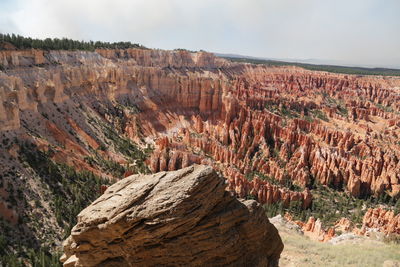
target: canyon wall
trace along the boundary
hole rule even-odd
[[[38,130],[40,137],[34,137],[38,145],[56,145],[60,148],[55,158],[73,166],[100,174],[103,173],[85,161],[101,144],[94,129],[87,126],[87,118],[79,118],[79,114],[88,111],[117,127],[121,134],[142,145],[150,144],[155,147],[146,162],[152,171],[176,170],[196,163],[210,164],[228,179],[230,191],[241,197],[256,198],[260,203],[300,202],[304,208],[309,207],[312,201],[311,188],[316,184],[321,184],[340,190],[344,190],[357,197],[387,194],[396,198],[400,191],[399,157],[400,113],[399,78],[359,76],[310,71],[294,67],[270,67],[231,63],[205,52],[171,51],[138,49],[116,50],[99,49],[94,52],[72,51],[1,51],[0,60],[3,69],[0,73],[0,130],[4,132],[17,131],[31,135],[39,120],[45,121],[45,131]],[[112,151],[104,151],[100,155],[124,164],[125,160]],[[57,120],[50,117],[61,109],[75,109],[71,114],[61,114]],[[78,136],[71,136],[68,131],[77,132]]]
[[[44,51],[38,50],[0,51],[0,215],[4,222],[0,227],[6,239],[17,248],[22,244],[38,252],[39,247],[57,248],[75,223],[76,214],[101,194],[114,195],[107,187],[117,181],[128,183],[132,178],[121,179],[129,175],[179,170],[197,164],[210,165],[218,174],[209,175],[222,191],[220,175],[226,179],[225,194],[219,200],[241,206],[231,214],[216,215],[215,210],[207,210],[209,222],[217,218],[245,226],[237,230],[256,244],[263,238],[259,231],[269,226],[263,212],[253,200],[268,206],[267,211],[275,209],[302,210],[311,216],[321,203],[321,187],[332,192],[340,191],[360,199],[371,198],[388,203],[396,203],[400,190],[400,142],[400,79],[395,77],[359,76],[310,71],[294,67],[272,67],[230,62],[205,52],[172,51],[136,49],[118,50],[101,49],[94,51]],[[83,216],[77,228],[87,231],[82,236],[75,231],[66,247],[66,262],[74,265],[83,254],[86,249],[94,253],[106,243],[97,239],[94,248],[82,242],[99,228],[88,229],[82,224]],[[395,233],[398,228],[397,217],[381,211],[367,211],[364,229]],[[318,217],[299,224],[307,235],[317,240],[327,241],[343,228],[353,228],[345,219],[334,228],[324,229]],[[238,240],[248,251],[233,244],[226,253],[228,260],[236,261],[245,254],[258,258],[260,247]],[[122,225],[112,219],[106,222],[114,236],[128,236],[116,230]],[[143,228],[138,224],[133,229],[167,228],[173,224],[144,224]],[[123,257],[104,256],[103,260],[123,262]],[[233,201],[228,195],[234,195],[241,199],[240,205]],[[244,221],[249,216],[255,220],[255,225]],[[176,188],[172,197],[182,193],[182,189]],[[84,210],[85,221],[94,222]],[[153,247],[154,251],[165,252],[165,248]],[[212,230],[226,231],[214,224]],[[229,233],[224,232],[223,238],[233,238]],[[209,246],[218,247],[222,239]],[[343,201],[333,208],[342,209]],[[207,257],[214,259],[209,249]]]

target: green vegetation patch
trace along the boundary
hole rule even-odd
[[[58,164],[51,160],[52,150],[46,153],[40,151],[32,144],[24,143],[21,147],[21,161],[26,162],[36,173],[43,183],[47,184],[52,194],[51,205],[54,210],[58,224],[64,228],[64,233],[65,237],[69,235],[72,228],[77,223],[77,216],[79,212],[100,196],[100,186],[103,184],[109,184],[108,180],[99,177],[90,172],[86,171],[78,172],[71,167],[64,164]]]
[[[112,141],[114,145],[116,150],[126,156],[132,161],[134,161],[135,165],[134,169],[134,173],[143,173],[145,174],[150,172],[145,162],[147,155],[151,152],[151,148],[149,147],[143,150],[136,145],[129,139],[122,136],[112,128],[108,125],[102,123],[102,127],[104,130],[105,136]]]
[[[312,204],[310,208],[303,210],[301,202],[292,202],[289,207],[284,207],[282,202],[264,205],[268,217],[273,217],[279,214],[283,215],[288,212],[297,220],[305,221],[312,216],[320,219],[324,226],[325,227],[333,226],[340,218],[345,217],[349,219],[359,227],[361,226],[362,220],[365,213],[368,208],[373,208],[379,205],[385,205],[392,208],[397,215],[400,211],[400,199],[389,198],[386,194],[376,198],[372,196],[364,199],[359,199],[351,196],[345,192],[336,190],[316,183],[311,191],[313,198]]]
[[[111,42],[91,41],[81,41],[64,38],[61,39],[57,38],[47,38],[43,40],[34,38],[19,36],[21,35],[9,34],[0,34],[0,50],[2,49],[1,43],[6,42],[10,43],[18,49],[31,49],[56,50],[82,50],[93,51],[98,48],[117,49],[137,48],[144,49],[148,49],[141,45],[135,43],[127,42],[117,42],[109,43]]]
[[[265,108],[270,112],[283,117],[292,119],[295,118],[299,118],[300,116],[299,111],[289,108],[291,107],[286,107],[286,105],[282,105],[282,107],[279,107],[279,103],[276,102],[266,103]]]
[[[24,267],[28,264],[33,267],[61,267],[62,265],[59,259],[61,257],[61,253],[51,253],[49,248],[44,246],[36,250],[31,248],[23,251],[21,244],[18,245],[20,246],[17,250],[11,249],[12,245],[9,240],[6,236],[4,232],[0,232],[0,266],[11,267]],[[6,222],[0,218],[1,229],[7,229]],[[12,227],[9,227],[8,231],[12,231]]]
[[[400,69],[380,68],[351,67],[344,66],[326,65],[309,64],[305,63],[288,62],[272,60],[254,59],[246,58],[242,58],[224,57],[224,58],[234,62],[250,63],[255,64],[260,64],[268,66],[295,66],[314,71],[323,71],[335,73],[349,74],[358,75],[371,75],[394,76],[400,76]]]

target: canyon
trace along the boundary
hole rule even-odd
[[[226,190],[240,199],[253,199],[262,205],[279,205],[283,208],[297,207],[301,210],[310,210],[319,199],[316,189],[321,186],[343,193],[351,199],[379,199],[385,210],[394,210],[400,196],[400,78],[379,76],[359,76],[306,70],[296,67],[276,67],[231,62],[206,52],[172,51],[130,48],[132,49],[98,49],[91,51],[0,50],[0,154],[2,181],[0,188],[0,215],[8,225],[18,227],[18,235],[36,241],[30,247],[44,245],[54,248],[59,246],[77,222],[75,218],[80,211],[71,208],[75,202],[82,210],[103,193],[107,194],[108,186],[133,174],[145,174],[178,170],[197,164],[208,165],[226,179]],[[375,218],[365,224],[387,231],[386,223]],[[73,197],[80,190],[89,190],[93,197]],[[91,173],[93,180],[82,178],[80,173]],[[68,203],[71,214],[64,213],[63,203]],[[317,223],[317,219],[305,218],[308,225]],[[394,232],[398,232],[399,224],[391,224]],[[393,215],[381,215],[391,218],[397,216],[393,211]],[[71,175],[72,180],[65,179],[65,174]],[[364,213],[371,213],[367,208],[363,208]],[[28,218],[40,218],[40,222]]]
[[[380,233],[385,236],[396,236],[400,235],[400,214],[395,215],[393,210],[387,210],[380,208],[369,208],[365,213],[362,220],[362,224],[360,228],[356,227],[354,222],[345,217],[340,218],[340,220],[336,221],[333,227],[324,228],[324,227],[320,220],[313,217],[309,217],[308,221],[304,222],[297,220],[293,220],[293,216],[288,213],[285,214],[283,218],[288,222],[298,226],[306,237],[307,235],[310,239],[322,242],[326,242],[344,233],[351,233],[360,236],[369,236],[375,233]]]

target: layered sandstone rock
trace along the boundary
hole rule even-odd
[[[24,50],[20,51],[12,50],[4,50],[0,51],[0,64],[4,67],[2,68],[13,67],[28,67],[34,65],[38,65],[46,63],[50,63],[46,59],[44,55],[45,52],[41,50],[31,49],[33,50]]]
[[[78,215],[78,223],[73,229],[70,237],[65,241],[63,261],[65,266],[215,266],[277,266],[283,245],[276,229],[265,216],[263,209],[253,200],[239,201],[226,192],[224,180],[209,167],[195,165],[175,172],[162,172],[148,176],[138,175],[130,176],[113,185],[98,199]]]
[[[293,220],[292,216],[290,214],[286,213],[284,217],[285,220],[291,223],[293,223],[300,227],[301,231],[308,237],[313,240],[322,242],[326,242],[330,240],[334,237],[335,237],[335,228],[332,228],[324,229],[320,219],[316,219],[313,217],[309,217],[309,218],[305,224],[304,222],[297,220]]]
[[[354,224],[348,219],[344,217],[343,217],[335,223],[334,228],[336,231],[347,232],[351,232],[353,230],[354,226]]]
[[[314,240],[325,242],[336,236],[336,232],[345,233],[351,233],[362,236],[370,236],[372,232],[376,232],[381,233],[386,236],[400,236],[400,214],[395,214],[394,210],[388,210],[381,208],[369,208],[364,215],[361,228],[358,228],[350,219],[344,217],[337,221],[333,227],[324,227],[319,219],[312,217],[308,218],[307,222],[303,222],[298,220],[293,220],[293,217],[288,213],[285,214],[284,219],[289,222],[298,225],[305,235]]]
[[[365,234],[368,230],[374,229],[387,235],[393,234],[400,235],[400,214],[396,214],[391,210],[386,210],[381,208],[377,208],[373,209],[368,209],[363,218],[363,223],[362,228],[360,232]]]
[[[310,217],[306,224],[302,227],[302,229],[306,235],[315,240],[317,240],[323,242],[329,241],[331,238],[335,236],[335,230],[332,228],[327,229],[329,230],[324,230],[321,223],[320,219],[315,219],[314,217]]]
[[[400,79],[394,77],[360,76],[311,71],[293,67],[269,67],[258,65],[232,63],[205,52],[171,51],[138,49],[118,50],[101,50],[93,51],[45,51],[35,50],[17,51],[9,50],[0,52],[0,129],[3,139],[28,140],[50,155],[57,163],[64,163],[80,170],[87,170],[105,178],[122,178],[120,173],[114,174],[104,166],[111,162],[128,167],[136,163],[117,149],[115,136],[110,135],[108,130],[112,129],[142,147],[154,147],[146,161],[152,172],[182,169],[193,164],[208,164],[227,178],[229,191],[240,197],[252,197],[262,204],[299,202],[305,209],[311,206],[313,196],[312,189],[318,184],[345,191],[356,197],[378,196],[384,194],[397,198],[400,193],[400,147],[398,142],[400,135]],[[10,154],[9,149],[0,147],[1,153]],[[10,164],[5,163],[0,166],[2,173]],[[30,176],[21,167],[20,172]]]
[[[228,62],[213,55],[213,54],[205,52],[192,52],[185,50],[179,50],[169,51],[153,49],[121,49],[117,50],[103,49],[97,49],[96,52],[106,58],[116,60],[120,59],[127,60],[133,60],[134,64],[147,67],[152,67],[154,66],[164,68],[166,67],[171,68],[216,68],[228,65]]]
[[[33,127],[27,116],[48,112],[48,105],[65,105],[73,107],[73,103],[79,102],[80,108],[91,107],[108,121],[118,125],[126,135],[136,142],[140,142],[145,137],[151,140],[162,138],[169,139],[167,146],[157,147],[148,162],[153,171],[180,169],[194,163],[207,163],[223,171],[225,176],[234,175],[232,190],[241,195],[251,193],[260,197],[261,202],[269,203],[269,197],[263,197],[269,192],[282,192],[288,181],[301,187],[309,187],[316,182],[332,187],[346,190],[353,196],[379,195],[387,191],[394,197],[400,193],[400,178],[397,170],[400,166],[400,148],[397,143],[400,132],[398,112],[400,100],[396,89],[400,84],[400,78],[364,77],[308,71],[297,68],[270,68],[245,64],[233,64],[205,52],[171,51],[135,49],[121,50],[99,50],[95,52],[73,51],[3,51],[0,57],[7,70],[0,73],[0,127],[2,131]],[[92,134],[84,131],[84,121],[74,122],[75,118],[67,116],[55,126],[62,129],[67,122],[79,134],[79,138],[96,150],[99,145]],[[261,178],[268,177],[280,184],[278,190],[259,190],[259,188],[274,188],[263,182],[263,187],[255,186],[244,178],[256,174]],[[306,208],[310,202],[304,194],[293,193],[285,198],[304,201]],[[120,104],[136,107],[139,112],[135,114],[117,109]],[[70,162],[82,161],[82,157],[67,154]],[[25,117],[25,125],[21,125],[21,119]],[[115,112],[108,112],[111,105]]]
[[[385,236],[394,235],[400,235],[400,214],[395,214],[394,210],[389,210],[381,208],[369,208],[365,213],[363,217],[362,226],[359,228],[355,227],[353,222],[346,218],[342,218],[336,223],[334,228],[343,232],[352,232],[358,235],[362,235],[369,236],[371,232],[378,232],[384,234]]]

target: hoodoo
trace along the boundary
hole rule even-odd
[[[400,1],[359,0],[315,1],[268,0],[248,1],[116,0],[112,1],[80,0],[0,0],[0,266],[92,267],[159,266],[217,267],[320,266],[400,266],[400,139],[400,37],[398,33]]]
[[[364,214],[371,215],[370,228],[386,233],[398,233],[396,202],[400,195],[400,142],[400,79],[396,77],[350,75],[307,70],[292,66],[276,67],[233,62],[205,52],[153,50],[138,47],[126,49],[95,49],[91,51],[44,50],[0,50],[0,171],[2,178],[0,185],[0,217],[15,228],[4,228],[6,240],[12,240],[7,251],[12,252],[11,247],[19,243],[10,238],[15,236],[30,248],[50,248],[54,251],[61,246],[62,236],[69,235],[77,214],[94,200],[111,184],[133,174],[146,174],[184,169],[195,164],[208,165],[222,176],[227,185],[223,187],[221,178],[215,178],[227,192],[215,206],[230,210],[221,204],[229,194],[242,199],[253,199],[263,206],[268,215],[290,211],[296,221],[299,217],[319,239],[327,241],[334,233],[324,229],[327,222],[323,217],[329,218],[331,225],[341,218],[337,212],[342,211],[357,224],[361,224]],[[135,247],[138,243],[157,254],[173,248],[164,246],[166,236],[156,236],[150,245],[125,238],[140,226],[136,217],[114,222],[113,211],[99,210],[105,221],[87,216],[86,209],[70,238],[71,244],[66,246],[66,264],[102,264],[106,262],[125,262],[127,256],[117,249],[119,243],[135,251],[144,247]],[[269,251],[258,244],[259,252],[250,243],[260,242],[260,230],[234,230],[244,236],[249,235],[249,241],[234,242],[250,250],[238,249],[235,244],[229,251],[221,250],[220,242],[229,244],[233,234],[220,225],[210,227],[224,234],[211,234],[216,240],[201,245],[210,247],[206,258],[221,264],[234,264],[241,260],[261,262],[260,251]],[[252,202],[244,202],[249,207],[240,211],[229,228],[234,229],[245,220],[247,212],[251,219],[264,213]],[[113,230],[110,240],[102,236],[102,230],[92,236],[111,243],[81,242],[97,228]],[[370,209],[382,204],[387,213],[372,214],[360,204],[366,198],[372,199]],[[84,256],[105,251],[112,254],[93,262]],[[137,259],[156,264],[156,259],[137,252]],[[197,262],[186,249],[179,260]],[[168,227],[177,221],[170,218],[155,227]],[[190,214],[184,217],[186,227],[197,221]],[[98,223],[102,227],[87,228],[83,222]],[[220,258],[212,256],[211,247],[218,248]],[[216,210],[201,210],[208,219]],[[125,196],[134,209],[139,202],[131,203],[131,196]],[[253,227],[254,220],[248,219],[247,227]],[[275,256],[266,254],[271,263]],[[194,234],[185,228],[183,234]],[[103,250],[107,245],[116,250]],[[181,208],[171,210],[171,216]]]

